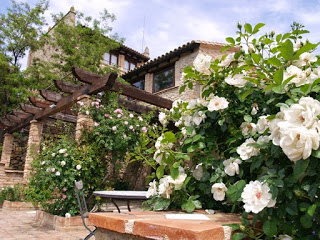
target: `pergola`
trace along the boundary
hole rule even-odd
[[[12,181],[2,184],[1,178],[7,178],[7,174],[13,174],[13,182],[26,182],[31,169],[30,165],[33,159],[34,154],[39,152],[43,124],[43,120],[49,118],[76,123],[77,128],[82,124],[84,120],[82,116],[71,109],[74,104],[84,98],[107,90],[118,92],[127,97],[147,104],[162,108],[170,109],[172,105],[172,101],[150,93],[132,86],[122,83],[116,80],[118,75],[112,72],[102,76],[77,67],[72,67],[72,73],[79,82],[79,84],[76,84],[60,80],[54,80],[54,84],[61,92],[54,92],[46,90],[39,90],[40,95],[44,98],[29,97],[30,104],[20,104],[20,109],[13,110],[11,114],[6,115],[0,119],[0,129],[4,135],[3,148],[0,163],[0,185],[13,185]],[[18,131],[26,127],[30,127],[27,150],[24,167],[24,171],[17,171],[10,168],[10,161],[13,143],[13,133]],[[120,104],[129,110],[139,113],[146,113],[152,110],[149,106],[145,106],[135,101],[131,101],[123,99],[119,100]]]

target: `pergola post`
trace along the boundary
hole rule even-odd
[[[93,126],[93,120],[87,115],[80,112],[78,112],[77,122],[76,125],[75,140],[78,141],[79,141],[82,135],[82,131],[85,130],[90,130]],[[85,107],[89,107],[90,103],[91,103],[90,98],[91,97],[87,95],[83,95],[77,98],[78,102],[82,102],[83,106]]]
[[[11,155],[13,146],[13,142],[14,138],[13,134],[5,133],[7,134],[4,134],[3,148],[2,149],[1,160],[0,162],[3,163],[5,168],[8,169],[10,164]]]
[[[27,182],[31,171],[31,164],[36,154],[39,153],[40,148],[40,144],[43,126],[43,123],[36,120],[31,120],[30,123],[29,139],[28,140],[26,157],[24,169],[24,174],[23,176],[24,182]]]

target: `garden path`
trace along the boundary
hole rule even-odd
[[[40,226],[35,222],[36,211],[19,211],[0,209],[0,239],[7,240],[14,240],[18,239],[22,240],[78,240],[83,239],[88,233],[85,229],[80,231],[60,231],[49,229],[48,227]],[[94,237],[90,239],[90,240],[94,240]]]

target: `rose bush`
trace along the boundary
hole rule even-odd
[[[320,176],[319,151],[320,131],[319,127],[320,92],[320,60],[313,53],[318,45],[302,40],[302,35],[308,32],[300,24],[294,23],[290,32],[277,35],[273,32],[255,37],[264,24],[260,23],[253,27],[248,23],[243,26],[239,24],[236,38],[227,38],[228,45],[223,47],[221,51],[231,51],[220,59],[213,60],[209,57],[199,54],[194,61],[194,66],[186,67],[182,76],[186,83],[180,88],[180,92],[197,84],[202,85],[202,97],[186,102],[176,99],[169,113],[160,113],[160,121],[165,125],[171,120],[179,130],[175,132],[166,130],[155,144],[154,162],[157,164],[156,179],[151,183],[148,194],[152,198],[146,202],[156,211],[171,208],[181,208],[189,212],[197,208],[219,209],[226,212],[243,213],[242,226],[232,224],[233,230],[241,230],[233,235],[233,239],[242,239],[246,237],[257,239],[319,239]],[[256,222],[262,222],[262,231],[255,230]],[[249,213],[254,218],[248,218]]]

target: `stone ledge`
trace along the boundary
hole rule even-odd
[[[113,213],[90,213],[89,216],[90,222],[98,228],[99,236],[106,235],[103,237],[96,237],[96,240],[109,239],[108,234],[114,231],[123,235],[120,239],[128,239],[128,234],[133,237],[134,236],[139,237],[136,239],[156,239],[171,240],[186,239],[205,240],[209,239],[222,240],[226,240],[231,239],[231,228],[223,225],[233,223],[239,223],[240,216],[238,215],[218,213],[211,215],[205,214],[205,211],[200,212],[210,218],[208,220],[187,220],[167,219],[165,215],[170,213],[179,214],[183,212],[147,212]]]
[[[2,207],[3,209],[18,210],[34,210],[38,208],[36,207],[30,202],[14,202],[5,200],[3,203]]]
[[[6,163],[0,162],[0,166],[4,166],[5,164]]]
[[[15,170],[5,169],[4,171],[5,173],[9,173],[10,175],[10,173],[17,174],[22,174],[25,172],[22,170]]]
[[[81,216],[76,216],[68,218],[50,214],[46,212],[41,210],[37,210],[35,219],[36,221],[39,225],[48,227],[51,229],[55,230],[68,231],[83,230],[84,228],[82,221]],[[90,223],[89,218],[85,219],[87,226],[94,226]]]

